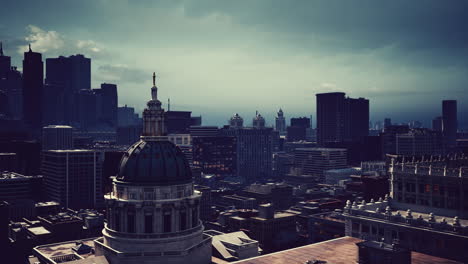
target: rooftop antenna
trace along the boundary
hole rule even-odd
[[[29,42],[29,52],[32,52],[31,48],[31,44]]]
[[[170,111],[170,98],[168,98],[168,111]]]
[[[0,40],[0,56],[3,56],[4,55],[3,50],[3,44]]]

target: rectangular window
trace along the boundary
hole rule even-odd
[[[115,216],[115,225],[114,230],[116,231],[120,231],[121,227],[120,226],[120,214],[117,212],[116,211],[114,218]]]
[[[127,217],[127,232],[130,233],[135,233],[135,215],[133,214],[128,214]]]
[[[435,193],[439,193],[439,185],[438,184],[434,184],[433,187],[433,192]]]
[[[152,233],[153,231],[153,215],[145,215],[145,233]]]
[[[171,232],[171,215],[169,212],[168,214],[164,214],[163,223],[163,229],[164,227],[163,231],[166,232]]]
[[[430,193],[431,191],[431,185],[430,184],[426,184],[425,187],[425,191],[426,193]]]
[[[192,227],[196,227],[198,224],[198,213],[197,208],[193,208],[192,211]]]
[[[181,231],[187,229],[187,220],[186,213],[187,212],[183,211],[181,212],[180,213],[180,220],[179,218],[180,224],[180,229]]]

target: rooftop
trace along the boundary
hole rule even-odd
[[[346,149],[344,148],[316,148],[312,147],[310,148],[296,148],[296,150],[307,151],[330,151],[328,152],[335,151],[346,151]]]
[[[38,253],[44,257],[52,260],[55,258],[66,256],[74,256],[74,260],[92,258],[94,261],[95,255],[91,252],[79,255],[72,249],[77,246],[77,244],[81,243],[94,249],[94,242],[95,238],[89,238],[91,239],[86,239],[78,241],[70,241],[58,243],[44,245],[38,246],[34,248],[35,253],[36,257]],[[75,262],[78,263],[93,263],[91,262]],[[108,263],[106,262],[94,262],[97,263]]]
[[[235,262],[237,264],[281,264],[285,263],[292,264],[303,264],[310,260],[316,259],[317,260],[325,261],[330,264],[342,264],[357,263],[358,249],[356,243],[364,241],[357,238],[349,237],[343,237],[335,239],[313,244],[274,253]],[[425,263],[440,264],[460,264],[462,263],[415,252],[411,252],[412,264],[421,264]]]

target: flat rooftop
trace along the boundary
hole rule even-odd
[[[285,264],[303,264],[310,260],[314,259],[324,261],[331,264],[344,264],[357,263],[358,251],[356,243],[364,241],[360,239],[351,237],[343,237],[335,239],[313,244],[274,253],[235,262],[231,263],[241,264]],[[411,252],[412,264],[421,264],[425,263],[438,264],[461,264],[461,262],[457,262],[420,253]]]
[[[70,241],[58,243],[43,245],[36,247],[35,250],[43,256],[50,259],[51,258],[59,256],[67,255],[71,255],[76,253],[72,248],[76,246],[77,242],[81,242],[86,245],[94,249],[94,240],[97,238],[91,238],[89,239],[80,240],[74,241]],[[94,257],[94,253],[88,253],[86,254],[79,255],[85,259],[89,257]]]

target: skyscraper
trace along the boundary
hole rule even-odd
[[[317,94],[317,142],[322,145],[327,142],[356,141],[363,137],[368,135],[369,125],[369,100],[362,98],[353,98],[345,97],[345,93],[337,92],[333,93],[329,93]]]
[[[101,89],[93,89],[97,97],[96,99],[98,103],[97,104],[98,120],[101,125],[112,128],[116,128],[118,124],[118,100],[117,87],[115,84],[101,83]]]
[[[235,128],[224,128],[220,130],[220,135],[235,137],[237,144],[236,148],[237,158],[237,173],[241,180],[245,182],[253,182],[259,179],[271,176],[273,143],[273,128],[267,128],[258,129],[254,128],[241,128],[237,127]]]
[[[284,135],[286,132],[286,121],[284,115],[283,110],[280,108],[275,119],[275,129],[281,134],[279,135]]]
[[[77,113],[77,106],[75,106],[75,95],[83,89],[87,90],[91,89],[91,59],[87,58],[79,54],[66,57],[50,58],[46,59],[46,83],[49,84],[63,87],[63,100],[62,104],[64,108],[64,118],[65,124],[72,124],[78,121],[79,117]]]
[[[316,104],[317,126],[317,142],[320,144],[330,141],[342,141],[345,136],[345,106],[344,108],[345,93],[337,92],[335,93],[325,93],[316,95]]]
[[[44,176],[44,182],[47,195],[49,199],[59,202],[63,207],[76,209],[89,208],[101,208],[103,205],[102,180],[102,171],[103,153],[92,151],[94,150],[50,150],[41,152],[43,157],[41,170]]]
[[[265,126],[265,120],[264,118],[260,113],[256,112],[256,114],[254,118],[253,117],[252,126],[255,128],[264,128]]]
[[[68,150],[73,149],[73,128],[69,126],[50,125],[43,128],[42,133],[42,150]]]
[[[0,42],[0,80],[4,78],[6,78],[6,76],[11,67],[11,57],[7,56],[4,55],[3,50],[3,44],[4,43]]]
[[[37,130],[42,127],[43,107],[43,63],[41,54],[32,51],[29,45],[29,51],[24,53],[23,68],[23,113],[25,122],[30,125],[33,129]]]
[[[457,100],[444,100],[442,103],[442,130],[446,147],[448,151],[449,151],[456,147],[457,120]]]
[[[442,116],[437,116],[439,117],[435,117],[432,121],[432,130],[436,131],[440,131],[441,133],[442,129],[442,125],[443,119],[442,121]]]
[[[237,113],[236,113],[230,118],[229,122],[229,126],[232,128],[242,128],[243,126],[243,118]]]

